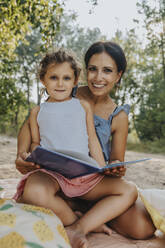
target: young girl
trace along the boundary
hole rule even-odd
[[[97,228],[104,223],[118,216],[128,209],[133,204],[137,197],[137,191],[134,185],[119,178],[112,178],[98,174],[94,174],[70,180],[57,173],[48,171],[43,169],[39,169],[26,174],[20,183],[15,198],[22,202],[46,207],[52,209],[67,227],[67,231],[72,247],[87,247],[87,241],[85,237],[88,233]],[[32,150],[39,145],[51,150],[58,150],[62,149],[76,151],[88,156],[89,153],[97,162],[100,166],[104,166],[105,162],[101,147],[97,138],[94,126],[93,115],[89,104],[84,100],[79,100],[71,97],[72,91],[78,80],[80,70],[72,56],[68,55],[65,51],[60,50],[51,54],[47,54],[41,62],[40,79],[49,95],[48,101],[36,107],[31,111],[30,118],[30,125],[32,136]],[[70,198],[77,197],[84,200],[91,201],[96,203],[85,215],[78,219],[75,214],[63,199],[62,194]],[[121,73],[116,72],[112,79],[112,84],[117,83],[120,78]]]

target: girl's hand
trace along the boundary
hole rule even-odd
[[[126,167],[124,166],[116,166],[118,167],[110,168],[104,169],[106,170],[102,173],[105,175],[111,176],[114,177],[120,177],[124,176],[126,171]],[[121,161],[116,160],[114,161],[110,162],[112,163],[118,163]]]
[[[29,155],[29,153],[23,152],[19,154],[18,154],[16,159],[15,161],[16,167],[19,172],[23,174],[27,174],[29,172],[40,168],[40,166],[35,164],[36,163],[30,162],[25,161],[25,160]]]

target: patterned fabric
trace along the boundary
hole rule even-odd
[[[0,198],[0,248],[61,248],[71,248],[68,237],[62,224],[60,220],[51,210],[44,208],[25,204],[21,204],[9,199],[4,199]]]

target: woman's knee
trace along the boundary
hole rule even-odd
[[[131,182],[126,182],[126,187],[124,191],[124,193],[132,203],[135,202],[138,196],[138,193],[137,188],[135,184]]]
[[[135,239],[139,239],[144,240],[150,238],[154,235],[155,230],[156,230],[150,217],[144,206],[139,199],[138,199],[135,204],[131,207],[124,213],[115,219],[110,222],[109,223],[110,226],[116,230],[116,231],[124,236],[129,237]]]
[[[132,233],[131,238],[137,239],[139,240],[143,240],[151,238],[154,234],[155,230],[155,228],[153,224],[148,222],[146,219],[145,221],[141,221],[141,223],[138,223]]]

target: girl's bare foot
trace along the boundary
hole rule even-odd
[[[75,227],[77,226],[71,225],[73,226],[69,226],[65,228],[70,241],[71,247],[74,248],[88,248],[88,243],[86,238],[84,234],[82,234],[84,233],[80,231],[79,228]]]
[[[112,229],[107,226],[104,224],[94,230],[93,231],[93,232],[98,233],[104,233],[110,236],[112,233]]]
[[[107,225],[104,224],[94,230],[93,231],[93,232],[98,233],[104,233],[110,236],[112,233],[112,229],[107,226]],[[83,216],[82,212],[78,211],[75,211],[75,213],[79,219],[80,218]]]

